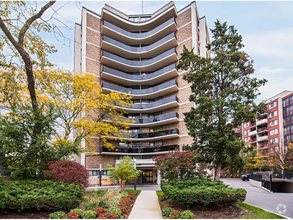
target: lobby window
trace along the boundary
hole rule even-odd
[[[101,175],[100,174],[100,170],[92,170],[92,174],[90,175],[95,176]],[[107,175],[107,170],[102,170],[101,173],[103,175]]]

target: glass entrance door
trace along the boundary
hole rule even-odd
[[[153,171],[151,170],[147,171],[143,171],[142,176],[142,183],[153,183]]]

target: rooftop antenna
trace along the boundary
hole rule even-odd
[[[143,0],[142,2],[142,15],[143,13]]]

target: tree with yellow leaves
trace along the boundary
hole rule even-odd
[[[259,170],[260,171],[268,171],[269,169],[269,157],[261,152],[262,151],[258,151],[256,154],[256,155],[252,161],[254,162],[254,168]]]
[[[131,105],[130,97],[116,93],[102,94],[100,86],[95,77],[87,73],[74,73],[53,69],[53,66],[48,59],[48,55],[56,51],[53,45],[48,45],[37,33],[41,31],[53,31],[56,27],[48,22],[40,19],[45,11],[53,5],[56,1],[51,1],[45,4],[39,9],[31,7],[27,2],[5,2],[0,2],[0,40],[0,107],[3,111],[0,117],[0,158],[8,174],[12,177],[21,179],[42,176],[42,170],[46,168],[47,161],[67,158],[71,154],[81,152],[80,143],[82,139],[93,136],[102,138],[106,146],[110,147],[105,138],[110,134],[119,138],[121,134],[120,130],[125,130],[132,121],[122,117],[123,111],[118,112],[116,106],[126,107]],[[111,123],[104,122],[103,117],[107,114],[112,117]],[[72,131],[76,131],[73,141]]]
[[[276,168],[282,172],[283,173],[288,172],[292,172],[293,170],[293,143],[289,143],[288,146],[281,147],[280,145],[274,147],[272,152],[270,152],[269,157],[269,165],[274,168]]]

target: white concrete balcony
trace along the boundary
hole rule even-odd
[[[262,120],[258,120],[256,123],[256,125],[261,125],[269,123],[268,122],[268,120],[266,119],[260,119]]]
[[[257,134],[257,130],[256,130],[249,132],[249,134],[247,135],[251,136],[255,136]]]
[[[258,143],[259,142],[268,140],[268,136],[266,135],[267,136],[262,136],[257,138]]]

